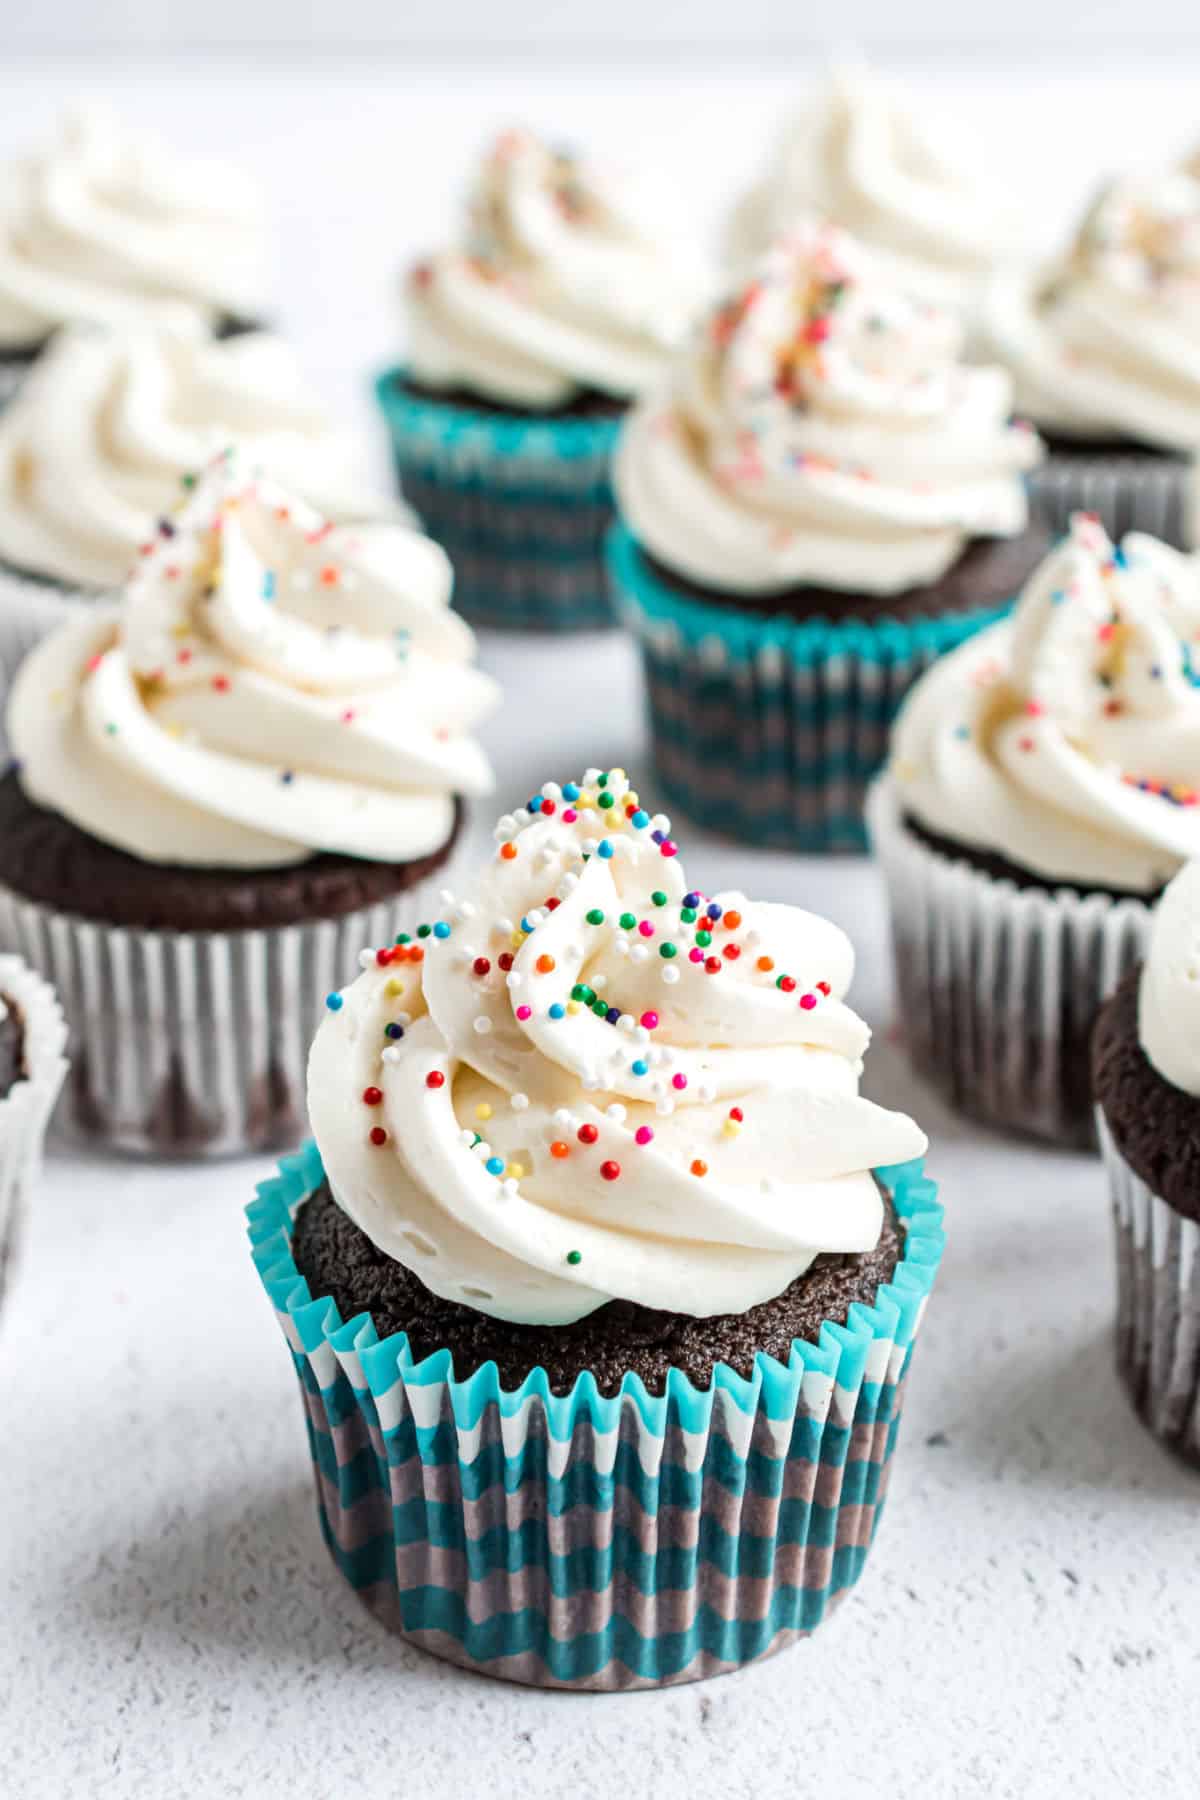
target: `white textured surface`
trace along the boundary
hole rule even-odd
[[[180,1172],[52,1154],[0,1335],[0,1792],[17,1797],[421,1796],[756,1796],[1025,1797],[1193,1796],[1200,1786],[1194,1717],[1200,1682],[1200,1482],[1162,1455],[1133,1420],[1111,1370],[1112,1275],[1100,1164],[1002,1144],[951,1122],[910,1080],[882,1033],[869,1062],[871,1092],[917,1113],[935,1141],[930,1161],[949,1207],[950,1249],[918,1353],[887,1515],[861,1586],[817,1639],[743,1675],[666,1694],[605,1698],[540,1695],[460,1675],[383,1636],[340,1585],[317,1534],[295,1378],[245,1252],[241,1209],[266,1161]],[[390,345],[384,282],[406,248],[428,237],[467,145],[453,134],[484,123],[483,82],[416,76],[218,77],[211,71],[166,82],[147,71],[115,84],[199,141],[205,109],[219,104],[224,138],[246,141],[277,179],[294,156],[304,174],[284,204],[290,313],[317,373],[345,398]],[[587,761],[643,764],[632,650],[616,638],[548,648],[487,641],[484,658],[517,702],[489,733],[506,803]],[[731,884],[833,913],[861,946],[855,1002],[876,1023],[887,1017],[882,899],[868,866],[735,851],[680,826],[688,867],[709,887]],[[595,132],[623,124],[639,146],[683,161],[675,136],[717,84],[653,102],[648,85],[611,78],[550,91],[524,82],[509,108]],[[1186,132],[1185,83],[1165,80],[1128,105],[1128,83],[1033,90],[1027,105],[1051,105],[1070,161],[1064,194],[1084,172],[1076,134],[1088,125],[1116,158],[1148,124]],[[48,73],[18,82],[9,70],[2,143],[23,139],[53,91]],[[958,93],[959,110],[1011,121],[1014,90],[981,81]],[[701,151],[722,195],[758,149],[758,139]],[[727,113],[748,126],[784,89],[768,79],[732,88]],[[369,232],[355,218],[365,146],[391,133],[393,152],[369,171]],[[429,198],[414,197],[414,175],[455,142]]]

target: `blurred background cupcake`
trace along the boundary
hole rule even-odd
[[[78,602],[118,589],[140,552],[170,527],[170,516],[185,498],[197,471],[230,442],[239,442],[250,459],[327,516],[341,523],[401,513],[398,506],[373,490],[360,472],[355,445],[335,428],[306,382],[289,347],[270,334],[253,331],[219,343],[193,329],[140,325],[111,330],[72,327],[58,334],[0,421],[0,702],[23,654]]]
[[[1015,199],[974,166],[973,146],[956,142],[915,100],[857,60],[836,63],[774,144],[761,177],[738,203],[726,231],[726,255],[737,273],[745,273],[769,248],[809,214],[845,228],[874,253],[882,279],[911,296],[954,311],[966,321],[973,322],[987,277],[1021,253],[1021,216]]]
[[[94,107],[65,116],[52,143],[18,160],[0,175],[0,399],[10,396],[51,334],[65,323],[123,325],[149,321],[195,321],[221,336],[263,321],[266,308],[265,236],[261,203],[253,183],[238,170],[215,161],[181,156],[150,134],[131,131],[106,110]]]
[[[424,917],[459,838],[463,797],[488,792],[491,770],[469,732],[498,699],[493,681],[472,668],[472,633],[450,608],[451,573],[443,552],[415,531],[389,523],[337,528],[291,491],[253,474],[233,452],[208,467],[181,513],[164,521],[118,603],[101,602],[64,620],[23,663],[9,702],[9,732],[18,764],[0,779],[0,830],[6,850],[0,893],[0,939],[56,983],[71,1025],[73,1069],[63,1113],[72,1133],[125,1149],[182,1155],[262,1148],[296,1140],[302,1127],[304,1059],[322,996],[364,944],[391,941],[401,904]]]
[[[51,988],[16,956],[0,954],[0,1298],[2,1302],[18,1240],[24,1207],[39,1172],[46,1128],[66,1072],[65,1054],[66,1029],[59,1003]]]
[[[1100,1014],[1093,1041],[1093,1072],[1102,1147],[1110,1183],[1116,1241],[1118,1302],[1117,1363],[1138,1413],[1162,1440],[1200,1466],[1200,863],[1191,863],[1170,883],[1156,911],[1144,964],[1130,971]]]
[[[1180,548],[1186,543],[1188,460],[1200,444],[1200,171],[1195,164],[1114,179],[1092,202],[1069,249],[1046,268],[998,277],[986,300],[982,327],[988,351],[1013,371],[1017,407],[1034,421],[1047,440],[1049,455],[1032,482],[1033,505],[1052,529],[1062,531],[1075,510],[1093,510],[1114,537],[1130,530],[1147,531]]]
[[[1035,433],[1011,422],[1010,379],[999,369],[968,368],[960,360],[962,333],[958,321],[879,282],[869,253],[839,229],[807,221],[770,253],[732,298],[713,313],[663,389],[636,407],[622,435],[615,466],[620,520],[610,540],[613,581],[644,655],[656,767],[671,801],[717,828],[755,842],[811,851],[862,849],[864,788],[884,760],[890,721],[909,686],[934,658],[1000,615],[1046,548],[1045,537],[1029,529],[1023,476],[1041,452]]]
[[[854,954],[839,929],[800,909],[690,890],[674,845],[620,771],[591,770],[578,783],[548,784],[499,824],[497,849],[415,967],[376,959],[333,1003],[312,1047],[308,1095],[316,1141],[249,1208],[255,1259],[292,1351],[303,1391],[325,1539],[341,1571],[381,1621],[438,1655],[511,1681],[599,1689],[661,1685],[737,1668],[811,1631],[859,1576],[882,1509],[911,1349],[941,1253],[940,1209],[920,1163],[926,1137],[911,1120],[858,1095],[867,1028],[843,1002]]]
[[[403,490],[456,567],[456,606],[475,623],[563,631],[610,624],[612,611],[603,569],[603,538],[612,516],[609,464],[620,417],[634,398],[656,382],[704,298],[701,268],[673,230],[628,183],[523,129],[500,135],[483,159],[469,200],[463,244],[420,261],[406,279],[407,363],[386,373],[377,385]]]
[[[900,1022],[916,1068],[962,1110],[991,1124],[1086,1148],[1094,1142],[1088,1045],[1097,1008],[1145,949],[1154,903],[1184,861],[1200,853],[1200,692],[1192,662],[1200,625],[1200,567],[1155,540],[1134,534],[1115,547],[1095,519],[1081,517],[1031,580],[1012,618],[973,639],[923,677],[898,719],[888,770],[871,795],[868,823],[890,895]]]

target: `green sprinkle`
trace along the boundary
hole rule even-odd
[[[181,484],[185,490],[190,490],[195,487],[197,479],[195,474],[188,473],[181,476]]]
[[[417,938],[422,939],[427,938],[431,933],[432,927],[428,924],[420,924],[417,929]]]
[[[615,803],[615,797],[610,793],[605,792],[599,795],[597,803],[600,809],[610,809]]]
[[[396,945],[407,945],[411,940],[410,935],[406,933],[400,932],[394,940]]]
[[[677,947],[672,943],[667,942],[659,946],[659,956],[666,959],[674,958],[677,954]]]
[[[608,1010],[607,1003],[601,998],[596,998],[590,1008],[597,1017],[606,1017]]]
[[[627,931],[633,929],[636,924],[636,918],[634,914],[629,912],[625,912],[620,915],[619,923],[622,929]]]
[[[118,727],[116,723],[110,722],[105,725],[105,730],[108,735],[117,735],[118,731]]]
[[[681,919],[685,924],[690,924],[695,922],[697,916],[696,909],[685,907],[681,909]]]
[[[566,1256],[566,1262],[572,1266],[578,1266],[582,1261],[582,1253],[577,1250],[570,1250]]]
[[[609,779],[609,775],[607,772],[599,775],[598,780],[598,786],[603,789],[607,786]]]
[[[604,922],[605,916],[602,910],[593,907],[586,915],[587,922],[594,926],[601,926]]]
[[[651,897],[652,903],[656,906],[661,907],[667,904],[667,896],[662,890],[657,890],[652,893]]]
[[[695,939],[697,946],[706,947],[710,945],[712,941],[712,936],[711,932],[705,930],[701,930],[696,933]]]

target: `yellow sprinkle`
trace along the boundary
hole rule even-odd
[[[191,635],[191,628],[189,623],[185,621],[177,624],[171,627],[171,635],[176,638],[185,638]]]
[[[580,1012],[582,1003],[574,1000],[567,1001],[567,1010],[568,1014],[577,1014]]]
[[[640,804],[638,794],[631,790],[626,794],[625,799],[626,803],[633,806],[636,810]]]
[[[510,946],[514,949],[520,949],[524,942],[524,934],[519,931],[514,931],[511,936],[510,941]]]
[[[735,1137],[741,1134],[742,1127],[739,1122],[731,1120],[727,1120],[723,1127],[723,1134],[728,1137]]]
[[[624,827],[627,821],[624,815],[613,810],[608,812],[605,816],[607,828],[611,830],[615,830]]]
[[[505,1172],[506,1176],[515,1180],[520,1180],[526,1173],[524,1166],[518,1162],[514,1162],[507,1165]]]
[[[169,735],[175,738],[181,737],[183,733],[183,726],[177,722],[168,722],[165,728]]]
[[[627,779],[625,771],[619,767],[610,771],[610,781],[622,782]]]
[[[405,991],[405,984],[396,978],[390,978],[385,986],[385,995],[392,997],[401,997]]]
[[[486,1103],[479,1103],[475,1109],[475,1115],[479,1120],[488,1120],[492,1115],[493,1110],[490,1104]]]
[[[581,793],[573,804],[576,810],[584,810],[593,807],[595,803],[593,796],[587,793]]]

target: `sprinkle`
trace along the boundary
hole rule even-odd
[[[526,1171],[523,1165],[519,1162],[514,1161],[507,1166],[505,1173],[508,1178],[518,1181],[524,1177]]]
[[[570,1154],[569,1145],[561,1140],[555,1140],[550,1145],[550,1153],[553,1158],[557,1160],[562,1160],[567,1158]]]
[[[642,810],[638,809],[633,812],[630,816],[630,821],[633,827],[638,830],[644,830],[649,824],[649,815]]]
[[[229,691],[231,685],[229,677],[223,674],[218,674],[212,678],[211,686],[214,690],[221,693],[225,693]]]
[[[485,1121],[491,1118],[493,1114],[493,1110],[490,1104],[485,1102],[480,1102],[475,1108],[475,1116],[480,1120]]]
[[[641,1026],[648,1030],[653,1030],[659,1025],[659,1016],[657,1012],[650,1010],[646,1010],[641,1016],[639,1022]]]
[[[599,926],[604,923],[605,917],[603,911],[597,908],[592,908],[586,915],[586,919],[588,923],[594,926]]]
[[[647,938],[651,937],[654,933],[655,929],[654,925],[648,920],[644,920],[639,923],[638,928],[639,933],[642,937]]]
[[[342,994],[336,991],[328,993],[325,999],[325,1007],[332,1012],[336,1012],[341,1010],[344,1004],[344,1000]]]
[[[742,916],[736,909],[731,909],[725,912],[722,922],[725,929],[735,930],[742,924]]]
[[[553,1020],[557,1021],[562,1019],[565,1015],[565,1008],[561,1003],[555,1002],[548,1009],[548,1016]]]
[[[430,1089],[439,1089],[445,1085],[445,1077],[444,1073],[438,1070],[431,1070],[426,1077],[426,1086]]]
[[[512,970],[513,962],[513,955],[509,952],[505,952],[500,954],[497,960],[500,970],[506,973]]]
[[[630,912],[623,912],[619,918],[619,924],[621,928],[627,931],[632,930],[637,923],[636,916]]]
[[[676,1073],[672,1078],[672,1086],[678,1091],[685,1090],[688,1084],[686,1076],[682,1073]]]
[[[668,897],[662,890],[655,890],[651,895],[651,901],[656,907],[661,907],[667,904]]]
[[[401,981],[393,977],[385,985],[385,994],[390,997],[396,998],[402,996],[405,991],[405,986]]]
[[[487,957],[479,956],[474,961],[472,965],[473,973],[480,978],[484,977],[490,972],[491,966],[490,960]]]
[[[565,1260],[570,1266],[578,1266],[582,1261],[582,1253],[574,1249],[567,1253]]]
[[[607,860],[612,858],[614,854],[614,849],[611,841],[605,840],[598,845],[598,853],[601,859]]]
[[[397,1023],[388,1023],[384,1029],[384,1035],[391,1040],[398,1040],[403,1038],[404,1034],[403,1028]]]
[[[383,1097],[382,1089],[372,1085],[365,1088],[362,1095],[363,1103],[371,1107],[381,1104]]]
[[[439,921],[433,925],[433,936],[441,941],[450,938],[452,928],[449,924],[443,921]]]
[[[620,1164],[614,1160],[607,1160],[600,1165],[600,1173],[602,1178],[609,1182],[614,1181],[620,1176],[621,1172]]]
[[[579,1127],[577,1134],[578,1140],[586,1145],[594,1144],[597,1140],[599,1134],[598,1129],[594,1124],[586,1123]]]
[[[693,1176],[702,1177],[708,1173],[708,1166],[706,1162],[698,1158],[693,1160],[690,1166],[690,1171]]]
[[[659,954],[662,959],[673,959],[677,954],[677,947],[672,943],[667,942],[659,945]]]
[[[805,1010],[812,1010],[818,1003],[817,995],[813,993],[806,993],[800,997],[799,1006]]]
[[[511,860],[515,858],[518,853],[516,845],[510,841],[501,845],[500,850],[500,856],[506,860]]]
[[[735,1106],[730,1109],[728,1116],[729,1120],[740,1125],[744,1120],[744,1113],[741,1107]]]
[[[741,952],[740,946],[735,943],[727,943],[723,948],[722,954],[728,960],[732,961],[740,958]]]
[[[553,971],[556,966],[554,958],[546,953],[537,958],[535,965],[537,972],[541,974],[547,974]]]
[[[648,1064],[642,1059],[635,1059],[631,1065],[631,1073],[639,1078],[645,1076],[648,1072]]]
[[[721,972],[724,966],[723,961],[718,957],[714,956],[707,959],[704,966],[707,973],[711,975]]]
[[[487,1159],[485,1166],[487,1172],[497,1177],[502,1176],[505,1171],[505,1165],[502,1159],[496,1155]]]
[[[795,979],[790,976],[785,974],[777,978],[776,987],[781,990],[789,993],[795,990],[796,984]]]
[[[643,1125],[636,1130],[635,1135],[635,1142],[642,1147],[648,1144],[653,1140],[654,1134],[653,1130],[649,1126]]]
[[[569,802],[574,802],[579,798],[580,790],[576,784],[569,782],[562,787],[562,797]]]
[[[388,1134],[385,1128],[381,1126],[374,1126],[369,1133],[369,1140],[372,1145],[376,1147],[380,1147],[386,1143],[388,1139]]]
[[[517,1007],[515,1011],[515,1015],[518,1021],[523,1022],[527,1021],[532,1015],[532,1008],[528,1005],[523,1004]]]
[[[756,966],[759,971],[765,973],[771,972],[775,968],[774,960],[769,956],[763,955],[758,958]]]
[[[677,853],[678,847],[674,842],[668,839],[662,842],[660,846],[660,853],[665,858],[673,858]]]

